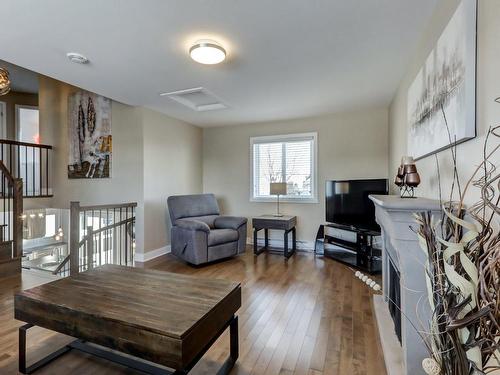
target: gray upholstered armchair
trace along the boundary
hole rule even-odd
[[[171,235],[171,250],[173,254],[192,264],[197,265],[236,255],[245,252],[247,229],[247,219],[242,217],[226,216],[220,215],[218,204],[213,194],[173,196],[168,198],[168,208],[172,224]]]

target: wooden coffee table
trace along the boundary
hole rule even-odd
[[[228,374],[238,357],[238,321],[235,314],[241,305],[241,284],[222,280],[201,278],[152,270],[112,265],[106,265],[96,269],[20,292],[15,295],[15,318],[29,323],[19,328],[19,371],[24,374],[31,373],[74,348],[150,374],[187,374],[226,329],[230,327],[230,355],[217,374]],[[75,341],[28,367],[26,363],[26,336],[28,329],[35,325],[74,337]]]

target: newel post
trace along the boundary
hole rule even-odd
[[[70,205],[70,275],[74,275],[78,274],[79,270],[79,247],[80,237],[79,239],[80,231],[80,202],[71,202]]]
[[[23,253],[23,221],[22,217],[23,211],[23,183],[22,179],[13,179],[13,219],[13,253],[14,258],[22,257]]]
[[[90,270],[93,266],[94,246],[94,241],[93,226],[87,226],[86,240],[87,256],[87,270]]]

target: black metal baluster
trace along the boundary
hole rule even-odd
[[[25,174],[26,182],[25,180],[26,192],[26,196],[28,196],[28,180],[29,182],[28,175],[28,156],[27,158],[28,153],[27,146],[23,146],[25,147],[25,155],[24,153],[25,159]]]
[[[42,148],[39,148],[39,164],[38,162],[39,168],[39,195],[41,196],[43,195],[42,186],[42,152]]]
[[[100,208],[99,211],[99,247],[98,245],[99,251],[99,265],[102,265],[102,234],[101,230],[102,224],[102,214]]]
[[[91,224],[90,224],[92,227],[92,236],[90,239],[93,243],[95,235],[93,234],[94,226],[94,222],[95,218],[94,215],[94,211],[92,208],[91,213]],[[94,243],[92,247],[93,253],[89,255],[91,255],[90,264],[94,265],[94,255],[96,248]],[[88,233],[87,234],[88,236]]]
[[[83,210],[83,233],[85,237],[87,233],[86,232],[87,223],[86,220],[86,212],[87,211]],[[86,254],[86,241],[84,241],[84,251],[82,255],[84,255]],[[82,270],[83,268],[83,264],[85,264],[84,260],[84,256],[82,258],[81,256],[82,262]]]
[[[135,214],[135,208],[133,205],[132,210],[132,221],[131,232],[131,236],[130,241],[131,239],[131,258],[132,264],[134,264],[135,258]]]
[[[5,188],[5,179],[2,171],[2,195],[4,198],[6,193]]]
[[[33,178],[32,185],[33,187],[32,196],[35,196],[36,194],[36,180],[35,175],[36,177],[35,169],[36,163],[35,158],[36,152],[35,154],[35,149],[36,148],[32,147],[32,172]]]
[[[17,145],[17,156],[16,160],[17,168],[17,178],[22,178],[21,175],[21,160],[20,145]],[[9,149],[12,151],[12,145],[9,145]],[[12,156],[12,152],[11,153]]]
[[[7,225],[8,232],[8,236],[7,240],[9,240],[9,242],[11,238],[10,231],[11,226],[10,211],[11,204],[10,203],[10,198],[11,194],[10,189],[10,185],[8,185],[8,200],[7,198],[8,206],[7,216],[8,222],[8,227]]]
[[[5,232],[6,216],[5,218],[6,212],[5,208],[6,206],[6,200],[5,179],[3,172],[1,172],[3,188],[2,193],[2,200],[3,218],[2,225],[3,236],[2,240],[5,241],[6,239]]]
[[[48,197],[49,193],[49,149],[46,149],[46,194]]]
[[[120,265],[123,265],[122,254],[123,256],[123,245],[122,241],[123,237],[123,225],[120,225],[119,227],[120,231],[119,235],[120,241]],[[120,206],[120,222],[123,221],[122,216],[122,209]]]
[[[127,223],[128,215],[128,207],[126,207],[125,210],[125,222],[124,229],[125,229],[124,233],[125,239],[124,237],[125,247],[125,251],[124,255],[125,259],[125,265],[128,265],[128,244],[127,233],[127,229],[128,221]]]
[[[104,263],[102,264],[106,264],[107,262],[107,253],[108,249],[107,236],[107,231],[108,230],[104,229],[103,234],[103,261]],[[107,215],[108,210],[106,208],[106,214],[104,221],[105,225],[105,229],[109,224],[108,223],[108,213]]]
[[[12,159],[13,161],[12,154],[12,145],[9,145],[9,170],[12,174]]]

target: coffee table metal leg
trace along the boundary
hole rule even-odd
[[[239,343],[238,318],[236,315],[231,322],[230,325],[230,356],[233,361],[236,362],[239,356]]]
[[[126,356],[124,356],[117,352],[102,349],[98,346],[92,345],[80,340],[76,340],[56,351],[50,354],[29,367],[26,366],[26,334],[28,329],[35,325],[27,324],[19,328],[19,372],[23,374],[30,374],[54,360],[69,351],[74,349],[126,366],[130,368],[139,370],[145,373],[155,375],[186,375],[209,349],[213,344],[229,326],[230,332],[230,355],[218,371],[216,375],[228,375],[238,358],[239,352],[238,317],[233,316],[230,320],[217,335],[212,338],[212,339],[199,355],[184,369],[176,370],[172,372],[162,367],[157,367],[152,363],[148,363]]]
[[[234,316],[230,322],[229,326],[230,332],[230,355],[218,371],[216,375],[228,375],[236,362],[239,356],[239,345],[238,322],[238,317]]]
[[[71,350],[71,346],[65,346],[47,356],[28,367],[26,365],[26,338],[27,330],[34,326],[31,324],[27,324],[20,327],[19,330],[19,372],[23,374],[31,374],[40,368],[44,366]]]
[[[27,329],[31,328],[33,326],[31,324],[27,324],[19,328],[19,370],[22,374],[26,374],[26,333]]]

